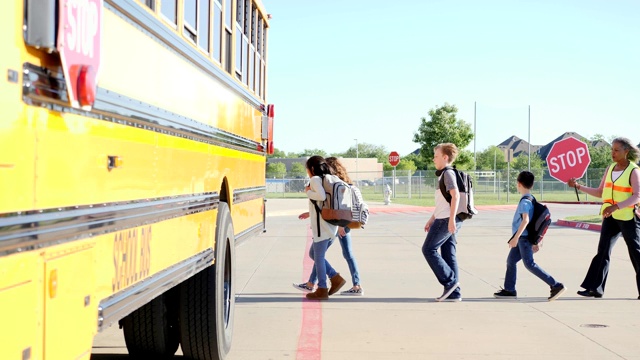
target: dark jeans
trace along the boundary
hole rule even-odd
[[[459,281],[458,267],[456,255],[456,235],[449,232],[448,227],[449,218],[443,219],[436,219],[430,228],[422,248],[422,252],[438,281],[446,288],[453,285]],[[463,223],[456,216],[456,234]],[[460,297],[460,289],[459,287],[449,296],[454,297]],[[440,253],[437,252],[440,248]]]
[[[596,255],[593,258],[584,280],[581,285],[584,289],[595,291],[601,294],[604,293],[610,262],[610,257],[612,249],[621,234],[627,246],[631,262],[634,268],[636,275],[636,286],[640,295],[640,220],[636,215],[634,219],[626,221],[617,220],[612,217],[604,218]]]
[[[510,291],[516,291],[517,269],[517,264],[521,259],[526,269],[539,278],[551,287],[553,287],[560,285],[555,279],[535,263],[533,256],[533,252],[532,245],[525,236],[518,239],[518,246],[510,249],[507,259],[507,269],[504,284],[504,289]]]

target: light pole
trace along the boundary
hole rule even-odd
[[[354,139],[356,143],[356,185],[358,185],[358,159],[359,155],[358,142],[358,138]]]

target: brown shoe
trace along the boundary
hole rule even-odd
[[[346,284],[346,280],[341,277],[340,274],[337,274],[330,278],[331,284],[331,286],[329,290],[328,295],[332,295],[338,291]]]
[[[310,293],[306,294],[306,298],[310,300],[327,300],[329,299],[328,294],[328,289],[326,288],[317,288],[315,292]]]

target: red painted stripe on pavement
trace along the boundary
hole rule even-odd
[[[587,223],[564,220],[561,219],[556,221],[556,225],[568,227],[573,227],[575,228],[588,230],[595,231],[601,231],[602,225],[600,224]]]
[[[302,317],[301,330],[298,342],[298,346],[296,356],[296,360],[321,360],[322,330],[322,309],[320,301],[310,301],[303,297],[302,306]],[[308,280],[312,267],[314,263],[308,255],[312,242],[312,236],[311,229],[309,226],[307,234],[307,240],[303,262],[303,271],[304,283]]]
[[[547,203],[562,204],[566,204],[585,205],[602,205],[602,202],[588,201],[546,201],[542,200],[541,203]]]

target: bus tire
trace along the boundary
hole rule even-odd
[[[220,202],[216,224],[215,263],[181,284],[179,312],[180,324],[180,341],[183,353],[186,358],[201,360],[223,360],[230,350],[232,338],[235,299],[234,282],[234,260],[235,248],[233,227],[228,203]]]
[[[177,314],[174,309],[176,307],[169,304],[169,294],[164,294],[157,297],[121,320],[126,346],[131,357],[139,359],[163,359],[172,358],[179,346],[179,338]]]

